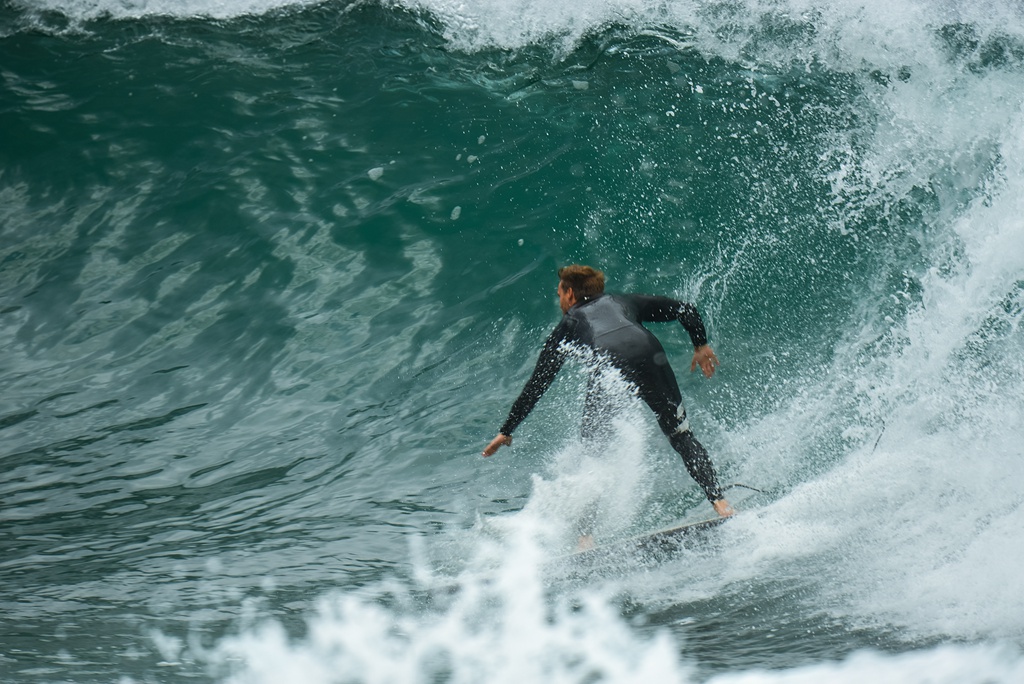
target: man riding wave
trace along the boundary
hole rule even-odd
[[[679,387],[662,345],[642,323],[679,321],[686,330],[694,347],[691,372],[699,366],[706,378],[712,378],[719,361],[707,342],[704,323],[694,305],[665,297],[630,294],[604,294],[604,273],[589,266],[572,265],[560,269],[557,292],[563,317],[545,342],[534,371],[497,435],[482,452],[485,457],[493,455],[502,446],[511,444],[512,434],[550,386],[573,348],[590,349],[618,370],[655,414],[659,426],[681,457],[690,475],[701,487],[717,513],[723,517],[733,515],[733,510],[724,497],[713,466],[705,449],[693,435],[683,406]],[[584,438],[592,436],[604,422],[604,409],[608,404],[596,379],[592,377],[587,390],[582,428]]]

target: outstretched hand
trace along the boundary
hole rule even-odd
[[[720,363],[714,352],[709,345],[705,344],[695,350],[691,366],[691,373],[699,366],[706,378],[711,378]]]
[[[501,434],[499,433],[488,445],[483,451],[482,454],[484,457],[488,457],[496,453],[501,446],[511,446],[512,442],[512,436]]]

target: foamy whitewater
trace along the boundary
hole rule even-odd
[[[425,297],[447,257],[427,233],[420,243],[395,239],[416,280],[382,280],[368,304],[331,298],[381,265],[368,257],[361,273],[294,304],[275,299],[306,327],[285,342],[289,354],[352,348],[353,372],[382,383],[394,373],[420,374],[436,393],[375,404],[368,423],[396,461],[411,447],[437,482],[438,508],[453,511],[444,522],[401,533],[405,561],[382,571],[350,561],[360,579],[320,571],[303,590],[317,609],[268,608],[266,599],[231,593],[240,615],[212,631],[191,629],[186,619],[140,627],[161,662],[153,672],[110,672],[108,682],[158,682],[187,666],[219,682],[328,684],[678,682],[745,684],[820,682],[968,684],[1024,682],[1024,11],[1017,2],[757,1],[717,2],[472,0],[381,3],[385,11],[408,12],[467,66],[473,84],[499,83],[497,62],[548,49],[553,67],[499,100],[516,113],[557,88],[584,98],[599,89],[607,56],[630,51],[610,39],[583,58],[610,26],[741,74],[755,130],[784,156],[801,120],[782,111],[791,74],[828,74],[819,83],[855,82],[855,107],[808,97],[823,122],[846,121],[814,131],[816,154],[786,178],[766,159],[735,158],[736,176],[757,216],[692,270],[666,256],[643,286],[699,302],[724,366],[708,386],[691,379],[680,331],[655,329],[677,349],[673,361],[699,437],[708,443],[724,482],[749,483],[767,491],[701,544],[667,560],[622,559],[594,573],[576,574],[565,557],[576,539],[573,521],[598,506],[598,535],[610,540],[711,513],[641,405],[627,400],[605,452],[588,453],[576,439],[581,376],[570,367],[516,436],[517,446],[485,460],[477,456],[505,415],[558,313],[550,305],[530,320],[517,296],[451,328],[451,336],[478,335],[448,360],[418,334],[426,324],[413,318],[400,352],[417,363],[375,365],[372,328],[346,328],[391,293]],[[14,4],[44,31],[84,35],[144,18],[225,22],[297,16],[322,4],[250,1],[39,1]],[[743,312],[776,307],[754,274],[783,259],[779,280],[832,276],[850,307],[816,323],[797,292],[784,302],[793,328],[762,332],[772,348],[758,347],[760,317],[738,325]],[[383,207],[424,197],[446,221],[494,228],[474,207],[425,182],[414,191],[395,190]],[[458,168],[481,168],[513,146],[475,120],[466,125]],[[309,401],[305,383],[319,382],[313,370],[274,402],[278,424],[259,438],[269,444],[287,432],[284,415],[333,416]],[[454,415],[446,444],[424,445],[408,424],[430,403]],[[549,299],[547,258],[600,257],[599,247],[539,253],[540,270],[501,271],[503,287],[527,275]],[[287,249],[307,252],[303,268],[315,290],[349,252],[318,252],[297,237]],[[698,96],[725,85],[689,76],[668,58],[663,82]],[[259,556],[237,572],[272,597],[282,577]],[[387,182],[405,160],[367,161],[349,176],[363,183]],[[361,489],[355,488],[337,525],[359,538]],[[816,210],[804,215],[785,198],[795,185],[812,186]],[[477,300],[475,291],[419,310],[422,317]],[[76,681],[71,673],[14,675],[9,681]],[[229,585],[233,569],[210,560],[204,571]],[[865,288],[840,276],[847,267],[870,271]],[[674,125],[665,108],[651,115],[651,127]],[[339,374],[330,380],[340,402],[350,390]],[[295,505],[297,520],[330,496]],[[575,232],[607,235],[599,218]],[[720,140],[751,132],[721,124]],[[7,214],[29,214],[10,192]],[[711,164],[678,151],[679,166]],[[302,187],[293,192],[297,215],[306,209]],[[318,314],[311,300],[345,315]],[[615,287],[631,287],[624,264]],[[384,61],[397,39],[372,54]],[[645,177],[642,163],[627,175]]]

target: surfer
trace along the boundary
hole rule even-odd
[[[702,319],[693,305],[664,297],[630,294],[604,294],[604,273],[589,266],[572,265],[559,269],[557,293],[563,317],[545,342],[534,371],[497,435],[482,452],[485,457],[493,455],[502,446],[511,445],[513,432],[527,416],[551,384],[573,348],[592,349],[599,359],[615,367],[653,411],[660,428],[680,455],[691,477],[699,484],[718,515],[724,517],[732,515],[733,509],[724,497],[706,450],[692,434],[676,379],[660,341],[641,323],[679,321],[687,331],[695,349],[691,364],[691,372],[698,368],[710,379],[720,362],[708,344]],[[607,421],[607,400],[596,376],[592,374],[586,395],[582,428],[583,438],[592,437]],[[583,535],[581,546],[592,545],[589,535]]]

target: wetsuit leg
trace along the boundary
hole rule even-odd
[[[690,475],[702,488],[709,501],[714,502],[723,498],[714,468],[706,451],[690,430],[677,382],[664,354],[655,354],[652,361],[635,366],[629,377],[638,387],[639,395],[655,413],[659,426],[675,450],[680,454]]]
[[[687,431],[670,435],[669,440],[675,450],[680,454],[691,477],[702,487],[708,500],[713,503],[724,498],[722,491],[718,483],[716,474],[712,463],[706,451],[699,441],[694,437],[691,431]]]
[[[603,387],[597,375],[589,377],[584,403],[583,415],[581,425],[581,436],[585,442],[595,440],[606,441],[610,438],[612,433],[611,424],[615,414],[615,397],[611,396],[607,388]]]
[[[588,380],[581,425],[581,437],[588,448],[599,449],[610,439],[612,434],[611,423],[614,416],[613,399],[594,374]],[[597,523],[598,515],[601,507],[598,500],[586,505],[582,513],[574,523],[574,530],[577,536],[581,537],[593,534]]]

